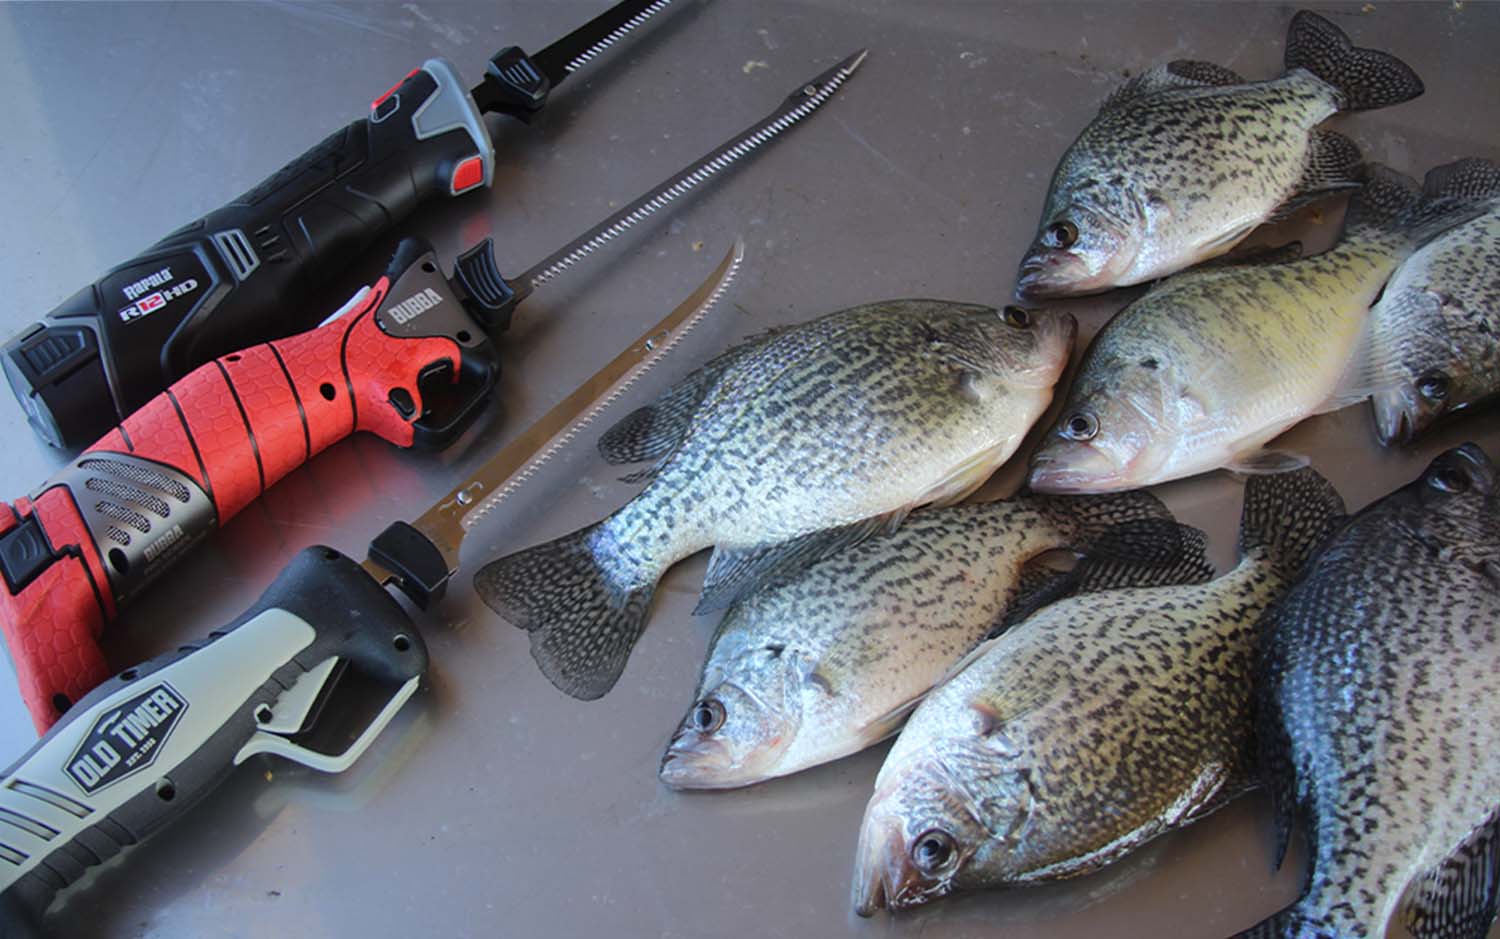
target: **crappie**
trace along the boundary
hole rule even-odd
[[[1425,188],[1427,194],[1490,199],[1490,211],[1437,237],[1402,263],[1369,316],[1368,341],[1375,345],[1375,356],[1388,363],[1388,374],[1377,379],[1372,401],[1377,431],[1383,443],[1407,442],[1439,417],[1500,392],[1500,166],[1487,160],[1467,159],[1429,172]]]
[[[600,441],[606,456],[617,463],[659,457],[646,488],[619,511],[591,527],[487,564],[474,578],[483,601],[510,622],[531,632],[532,655],[555,686],[576,697],[597,698],[613,687],[646,620],[655,585],[667,568],[703,548],[714,547],[698,610],[720,609],[761,583],[776,580],[899,519],[916,506],[956,502],[969,494],[1009,457],[1052,398],[1052,389],[1069,358],[1077,326],[1072,316],[931,300],[897,300],[851,308],[771,335],[722,355],[666,393],[658,405],[635,412]]]
[[[863,819],[856,858],[853,899],[857,913],[912,907],[957,891],[1066,878],[1095,870],[1161,834],[1212,811],[1243,789],[1251,778],[1252,651],[1255,621],[1263,608],[1281,595],[1344,509],[1338,495],[1322,477],[1306,468],[1292,473],[1252,478],[1246,485],[1237,568],[1205,584],[1135,588],[1071,597],[1049,606],[976,650],[969,663],[920,703],[886,759]]]
[[[1382,371],[1382,364],[1362,358],[1373,349],[1360,341],[1369,309],[1393,270],[1429,237],[1482,211],[1471,202],[1449,198],[1424,199],[1410,179],[1377,167],[1368,182],[1349,204],[1342,241],[1321,255],[1293,261],[1214,265],[1168,278],[1127,307],[1100,331],[1086,354],[1057,425],[1033,457],[1030,485],[1043,492],[1093,492],[1135,488],[1225,467],[1246,472],[1278,471],[1302,465],[1302,458],[1261,449],[1267,442],[1308,416],[1362,401],[1369,393],[1369,375]]]
[[[1119,88],[1063,156],[1053,176],[1037,236],[1021,264],[1017,291],[1024,297],[1070,296],[1149,281],[1227,252],[1260,224],[1282,218],[1302,205],[1357,186],[1361,158],[1358,148],[1344,136],[1314,128],[1335,112],[1387,107],[1421,95],[1423,84],[1405,64],[1386,53],[1353,47],[1343,32],[1324,18],[1303,10],[1291,20],[1286,43],[1284,76],[1251,83],[1225,68],[1206,62],[1178,61],[1146,71]]]
[[[1311,562],[1302,581],[1262,617],[1256,674],[1258,759],[1277,812],[1278,864],[1293,826],[1307,833],[1311,867],[1303,895],[1294,905],[1242,935],[1249,937],[1384,937],[1389,924],[1400,920],[1417,939],[1483,939],[1495,915],[1500,836],[1500,721],[1496,719],[1495,682],[1500,670],[1500,505],[1496,470],[1479,447],[1469,444],[1438,456],[1421,478],[1356,514]]]
[[[1070,498],[1021,495],[1009,500],[918,511],[893,533],[876,537],[816,563],[794,579],[760,590],[731,608],[716,632],[694,699],[663,760],[660,779],[675,788],[730,788],[784,775],[854,753],[893,733],[936,681],[992,631],[1027,608],[1076,591],[1143,582],[1184,582],[1194,570],[1211,576],[1198,531],[1176,525],[1158,499],[1143,491],[1118,495]],[[1028,562],[1058,548],[1081,552],[1086,560],[1063,574]]]

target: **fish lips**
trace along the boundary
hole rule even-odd
[[[1027,481],[1029,488],[1038,493],[1067,495],[1119,491],[1129,487],[1113,481],[1112,474],[1103,474],[1087,468],[1080,468],[1077,461],[1067,459],[1048,453],[1045,448],[1031,458]]]
[[[1081,261],[1066,251],[1044,247],[1033,247],[1021,262],[1015,291],[1016,296],[1024,300],[1034,300],[1065,297],[1087,292],[1091,289],[1081,281],[1088,275]]]
[[[1375,427],[1380,442],[1385,446],[1409,444],[1415,436],[1432,422],[1434,415],[1417,400],[1415,395],[1405,389],[1392,389],[1373,394],[1371,398]]]
[[[949,892],[952,884],[947,880],[934,881],[917,871],[908,858],[901,826],[897,820],[888,819],[867,819],[859,839],[851,897],[854,910],[860,917],[870,917],[882,909],[898,911],[922,905]]]
[[[722,742],[685,730],[673,738],[662,758],[658,773],[661,782],[671,788],[680,790],[726,788],[746,785],[749,781],[726,781],[722,776],[722,769],[731,763],[726,747]]]

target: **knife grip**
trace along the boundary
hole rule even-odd
[[[374,101],[368,114],[328,137],[235,200],[171,234],[82,289],[4,345],[0,363],[33,428],[52,445],[75,449],[97,438],[195,368],[221,355],[310,328],[320,320],[310,301],[325,285],[421,205],[488,186],[493,178],[493,144],[476,105],[449,63],[433,58]]]
[[[0,510],[0,625],[15,665],[22,696],[40,732],[109,673],[97,641],[119,609],[195,545],[292,470],[356,430],[370,431],[401,447],[412,447],[427,410],[422,387],[425,378],[446,384],[458,380],[467,359],[484,358],[490,347],[484,340],[467,357],[457,341],[445,336],[397,337],[382,329],[375,315],[401,268],[417,266],[413,248],[402,248],[388,273],[333,320],[309,332],[228,355],[198,368],[135,413],[37,489],[35,495]]]

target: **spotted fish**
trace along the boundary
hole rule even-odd
[[[1417,939],[1483,939],[1495,917],[1500,859],[1500,726],[1495,707],[1495,681],[1500,672],[1500,477],[1482,450],[1469,444],[1440,455],[1419,479],[1356,514],[1311,562],[1305,576],[1260,622],[1262,651],[1256,664],[1259,763],[1278,815],[1278,860],[1294,827],[1309,837],[1310,870],[1302,896],[1294,905],[1243,934],[1246,939],[1380,938],[1398,921]]]
[[[1129,584],[1183,582],[1213,573],[1202,555],[1201,532],[1175,524],[1158,499],[1143,491],[1116,495],[1070,498],[1021,495],[1008,500],[918,511],[896,532],[873,538],[814,565],[790,581],[758,591],[730,609],[714,637],[693,704],[670,744],[659,772],[663,782],[676,788],[730,788],[785,775],[853,753],[895,732],[930,687],[987,635],[1034,607],[1069,593]],[[1033,562],[1058,549],[1080,552],[1085,558],[1070,571],[1059,573]]]
[[[1383,443],[1406,442],[1444,414],[1460,410],[1500,392],[1500,165],[1481,159],[1467,159],[1430,171],[1424,188],[1430,195],[1488,199],[1491,208],[1478,218],[1450,229],[1420,249],[1400,266],[1371,313],[1366,340],[1377,345],[1375,357],[1388,364],[1388,373],[1376,380],[1372,400],[1376,429]]]
[[[921,702],[885,760],[863,819],[855,865],[853,905],[861,915],[916,906],[957,891],[1054,880],[1092,872],[1161,834],[1203,816],[1245,788],[1251,778],[1251,676],[1254,626],[1260,611],[1284,592],[1344,509],[1336,491],[1310,468],[1286,474],[1254,477],[1246,485],[1237,568],[1205,584],[1133,588],[1061,599],[980,647],[968,664]]]
[[[1053,176],[1036,238],[1021,264],[1017,293],[1030,298],[1084,294],[1155,279],[1227,252],[1262,223],[1278,220],[1305,204],[1356,187],[1362,156],[1350,139],[1316,127],[1335,112],[1387,107],[1421,95],[1423,84],[1405,64],[1386,53],[1353,47],[1344,33],[1323,17],[1303,10],[1292,18],[1285,47],[1285,75],[1268,81],[1249,82],[1225,68],[1207,62],[1177,61],[1145,71],[1117,90],[1063,156]]]
[[[1077,323],[1068,315],[929,300],[896,300],[852,308],[770,335],[722,355],[604,436],[600,448],[613,463],[655,460],[645,489],[620,510],[594,526],[487,564],[474,578],[480,597],[506,620],[531,632],[532,655],[555,686],[579,698],[597,698],[613,687],[644,624],[655,587],[666,568],[701,549],[714,547],[698,610],[721,609],[759,585],[792,575],[817,559],[896,523],[914,507],[960,501],[1009,457],[1052,398],[1053,387],[1070,356]]]
[[[1429,238],[1482,212],[1482,202],[1449,197],[1425,198],[1412,180],[1379,166],[1349,205],[1341,242],[1318,256],[1287,261],[1274,258],[1236,264],[1220,262],[1164,280],[1120,313],[1093,339],[1056,426],[1033,457],[1030,486],[1042,492],[1092,492],[1128,489],[1198,474],[1222,467],[1245,472],[1275,472],[1303,465],[1301,456],[1263,449],[1269,441],[1306,417],[1364,400],[1387,366],[1373,357],[1379,350],[1362,340],[1369,309],[1395,268]]]

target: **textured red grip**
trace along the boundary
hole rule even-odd
[[[418,379],[429,368],[447,362],[456,381],[462,352],[454,340],[442,337],[399,339],[381,331],[373,314],[389,289],[388,279],[382,278],[357,308],[318,329],[222,357],[193,371],[123,422],[121,430],[103,438],[85,452],[126,452],[176,468],[196,480],[212,498],[221,525],[286,474],[356,429],[370,431],[401,447],[412,445],[412,423],[423,410]],[[415,405],[411,417],[403,417],[389,401],[394,389],[403,389]]]
[[[383,277],[353,310],[312,331],[222,357],[185,376],[88,449],[82,458],[126,454],[176,469],[198,484],[211,500],[217,520],[204,519],[186,537],[192,537],[228,520],[293,469],[355,430],[368,430],[401,447],[413,444],[413,424],[424,411],[418,378],[443,363],[457,381],[462,354],[456,341],[443,337],[395,338],[380,330],[374,315],[390,286]],[[97,642],[105,624],[114,618],[119,585],[110,583],[103,556],[110,549],[95,542],[74,499],[97,500],[92,492],[75,492],[60,478],[44,486],[34,505],[23,498],[9,511],[0,506],[0,536],[35,512],[56,560],[12,596],[8,584],[0,583],[0,624],[17,671],[22,695],[40,732],[62,714],[58,706],[76,700],[110,674]],[[409,415],[403,416],[390,401],[396,388],[410,398]]]
[[[34,503],[22,498],[12,506],[0,506],[0,535],[17,526],[22,518],[34,513],[53,548],[72,543],[79,548],[73,555],[60,557],[15,596],[0,582],[0,624],[16,670],[19,689],[39,734],[44,733],[67,707],[109,676],[109,669],[97,642],[106,621],[114,616],[114,605],[99,554],[68,491],[61,486],[46,490]]]

